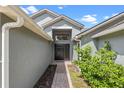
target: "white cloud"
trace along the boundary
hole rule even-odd
[[[62,9],[64,8],[60,6],[57,8]]]
[[[120,13],[114,13],[112,14],[110,15],[112,16],[104,16],[104,19],[107,19],[114,16],[118,15]]]
[[[96,17],[97,15],[96,14],[92,14],[92,16]]]
[[[25,8],[23,7],[19,7],[27,14],[32,14],[38,11],[38,9],[34,6],[29,6]]]
[[[30,14],[30,13],[26,8],[20,7],[26,14]]]
[[[81,21],[88,22],[92,24],[96,24],[97,23],[97,19],[94,17],[97,15],[92,14],[94,15],[86,15],[82,17],[84,18],[81,18]]]
[[[105,16],[104,19],[108,19],[109,17],[110,16]]]
[[[91,23],[93,24],[97,24],[99,22],[96,21],[94,22]]]
[[[59,9],[64,9],[64,6],[58,6]]]
[[[118,15],[118,13],[113,13],[112,16],[114,16]]]
[[[27,10],[31,12],[29,13],[33,13],[32,14],[38,11],[38,9],[34,6],[31,6],[27,7]]]

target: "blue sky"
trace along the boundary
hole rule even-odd
[[[30,15],[38,11],[39,10],[46,8],[56,12],[60,14],[63,14],[83,24],[87,27],[91,27],[109,18],[118,14],[119,13],[124,12],[124,5],[120,6],[122,5],[25,5],[23,6],[24,5],[20,6],[22,10],[26,12],[29,16]]]

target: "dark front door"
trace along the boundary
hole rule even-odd
[[[70,47],[69,44],[55,44],[55,60],[69,60],[70,56],[70,50],[69,52]]]
[[[57,45],[59,44],[55,44],[55,60],[64,60],[64,48],[62,44]]]

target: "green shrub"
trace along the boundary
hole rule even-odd
[[[108,41],[106,42],[105,43],[104,47],[98,50],[95,55],[91,56],[91,47],[89,46],[87,46],[82,49],[79,49],[78,47],[77,51],[80,55],[80,60],[75,61],[75,64],[79,66],[81,70],[81,73],[85,80],[87,80],[91,86],[92,87],[96,87],[100,88],[102,87],[113,88],[120,87],[118,88],[123,88],[124,86],[124,67],[121,65],[115,63],[116,56],[117,56],[115,51],[111,50],[111,48],[109,43]]]
[[[83,61],[90,60],[91,58],[90,51],[91,53],[91,48],[88,44],[86,47],[82,48],[76,47],[75,50],[77,51],[79,59],[78,61],[82,62]]]

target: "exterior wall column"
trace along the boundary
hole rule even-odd
[[[2,26],[2,88],[9,88],[9,30],[12,28],[21,27],[24,23],[24,21],[22,17],[17,17],[17,21],[16,22],[12,22],[6,23]]]

